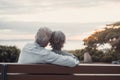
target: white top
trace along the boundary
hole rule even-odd
[[[26,45],[22,50],[19,57],[18,63],[23,64],[39,63],[47,63],[59,65],[64,66],[73,67],[79,64],[79,62],[76,58],[69,56],[66,55],[66,56],[58,54],[55,53],[42,47],[36,43],[30,43]]]

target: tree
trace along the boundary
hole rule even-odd
[[[98,46],[103,45],[107,43],[111,45],[113,47],[111,49],[117,53],[116,57],[117,55],[117,59],[119,57],[120,60],[120,22],[118,22],[113,24],[108,25],[103,29],[95,32],[91,35],[83,40],[85,45],[89,48],[94,49],[96,49]]]

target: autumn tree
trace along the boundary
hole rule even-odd
[[[112,48],[111,48],[114,52],[115,50],[116,56],[120,56],[120,22],[118,22],[116,23],[107,25],[106,27],[93,33],[93,34],[83,40],[85,45],[86,45],[88,49],[95,49],[101,45],[103,45],[107,43],[111,45]],[[120,57],[119,58],[120,60]]]

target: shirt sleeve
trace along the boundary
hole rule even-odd
[[[47,55],[43,56],[45,57],[45,60],[43,60],[47,63],[49,63],[63,66],[73,67],[79,64],[79,60],[77,60],[77,59],[70,56],[66,56],[54,53],[55,52],[50,51]]]
[[[75,58],[75,57],[72,53],[64,52],[66,51],[61,51],[62,56],[63,55],[70,56]]]
[[[69,56],[71,56],[76,59],[79,60],[77,56],[76,58],[75,54],[74,56],[73,53],[64,52],[67,54],[69,54]]]

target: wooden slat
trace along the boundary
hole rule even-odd
[[[2,64],[0,64],[0,74],[2,71]]]
[[[2,64],[0,64],[0,80],[2,79],[1,75],[2,71]]]
[[[66,75],[17,75],[19,76],[15,75],[11,75],[10,77],[9,75],[7,80],[120,80],[120,76],[80,76]]]
[[[0,76],[0,80],[2,80],[1,75]]]
[[[47,64],[8,64],[7,68],[8,66],[7,72],[10,73],[47,73],[62,74],[67,74],[80,73],[89,74],[87,73],[96,74],[94,73],[99,74],[103,74],[101,73],[108,74],[120,74],[120,65],[101,65],[103,64],[99,65],[91,65],[93,64],[89,65],[81,65],[74,67],[73,68],[60,66]]]

